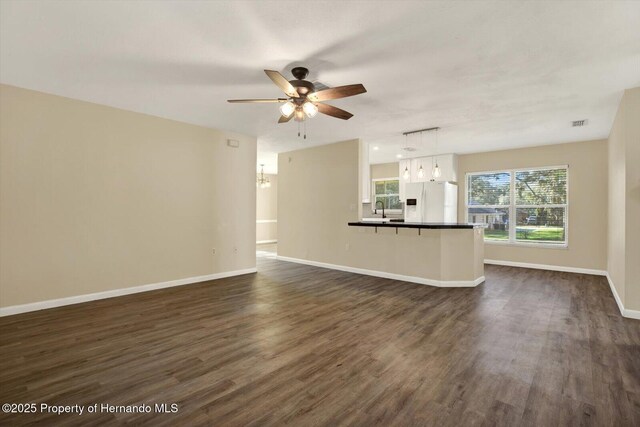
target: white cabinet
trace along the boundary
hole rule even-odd
[[[403,203],[406,198],[405,191],[405,185],[409,183],[434,181],[439,182],[457,182],[457,154],[443,154],[445,155],[432,156],[401,160],[399,162],[400,198]],[[433,177],[432,172],[436,162],[441,170],[441,176],[437,178]],[[410,176],[408,180],[404,178],[405,169],[408,169]],[[423,177],[418,177],[420,166],[422,166],[424,173]]]
[[[410,158],[405,160],[400,160],[398,164],[399,164],[399,194],[401,202],[405,202],[406,195],[405,194],[405,184],[411,182],[411,168],[412,162]],[[405,171],[408,170],[409,174],[409,179],[405,179]]]
[[[446,154],[435,156],[423,157],[411,159],[411,182],[425,182],[433,180],[437,182],[443,182],[448,181],[453,182],[457,182],[457,155],[453,154]],[[437,163],[441,171],[441,176],[435,179],[432,174],[434,166]],[[424,173],[422,178],[419,177],[420,166],[422,166]]]
[[[369,148],[369,143],[360,140],[360,164],[361,172],[360,176],[361,180],[361,195],[362,203],[370,203],[371,195],[372,191],[371,186],[371,175],[370,171]]]
[[[432,178],[431,174],[432,166],[431,157],[424,157],[420,158],[411,159],[411,182],[427,182]],[[421,178],[420,175],[420,167],[422,167],[423,175]]]
[[[445,181],[456,182],[458,181],[457,174],[457,154],[444,154],[446,155],[433,156],[434,164],[437,163],[441,171],[441,176],[434,180],[439,181]],[[431,172],[429,172],[428,177],[429,181],[431,178]]]

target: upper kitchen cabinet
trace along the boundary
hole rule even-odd
[[[410,182],[444,181],[457,182],[457,155],[453,154],[447,154],[445,155],[423,157],[411,159],[411,177]],[[441,172],[441,177],[433,177],[433,170],[436,163],[437,163]],[[420,175],[420,167],[422,167],[422,178]]]
[[[428,181],[433,177],[431,176],[432,164],[431,157],[424,157],[420,158],[411,159],[411,177],[410,182],[424,182]],[[420,172],[422,169],[422,173]]]
[[[432,156],[400,160],[398,164],[400,185],[399,191],[401,201],[405,201],[405,183],[434,181],[441,182],[457,182],[457,154],[446,154],[444,155]],[[438,177],[433,177],[433,170],[436,162],[442,174]],[[421,165],[423,172],[422,177],[419,176]],[[408,171],[409,177],[405,179],[405,171]]]
[[[405,188],[404,184],[410,182],[411,182],[411,172],[412,162],[410,158],[405,160],[401,160],[398,162],[399,192],[400,201],[405,202]],[[408,179],[405,174],[408,170]]]
[[[457,154],[446,154],[444,155],[432,156],[409,159],[399,161],[400,197],[401,201],[405,201],[404,185],[407,183],[432,181],[445,182],[457,182]],[[433,170],[436,162],[442,174],[438,177],[433,177]],[[409,171],[409,178],[405,179],[405,170]],[[420,166],[423,171],[422,178],[420,175]]]
[[[434,166],[437,163],[441,171],[441,176],[438,178],[433,178],[432,172],[433,168],[429,168],[429,171],[425,170],[427,178],[427,181],[431,180],[432,178],[436,181],[445,181],[456,182],[458,181],[457,172],[458,163],[456,154],[444,154],[446,155],[441,155],[430,157],[429,160],[433,159]]]

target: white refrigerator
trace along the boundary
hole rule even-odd
[[[404,214],[405,222],[455,223],[457,223],[457,184],[449,182],[439,182],[431,181],[429,182],[409,183],[405,184],[405,209]]]

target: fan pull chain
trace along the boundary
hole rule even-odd
[[[306,132],[306,119],[303,123],[304,133],[304,139],[308,138],[307,137]]]
[[[300,137],[300,123],[298,120],[297,124],[298,126],[298,137]]]

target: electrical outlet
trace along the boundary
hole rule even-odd
[[[236,247],[234,247],[234,253],[237,254],[238,252],[238,248]]]
[[[212,253],[213,251],[213,255],[216,255],[216,248],[213,248]]]
[[[345,250],[349,251],[348,250],[350,249],[350,245],[351,244],[347,243],[345,245]]]

